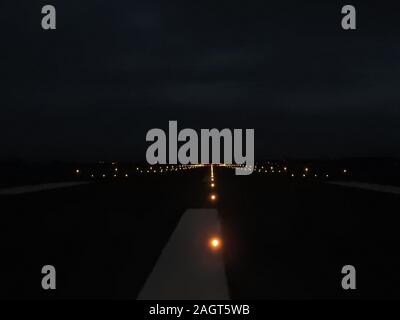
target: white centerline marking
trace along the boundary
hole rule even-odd
[[[188,209],[183,215],[165,247],[162,252],[157,262],[138,296],[138,300],[228,300],[229,296],[224,264],[222,254],[223,238],[221,242],[221,249],[213,250],[210,246],[210,241],[214,236],[222,238],[220,224],[217,210],[213,209]]]
[[[338,185],[348,187],[363,189],[374,191],[381,192],[396,194],[400,194],[400,187],[393,186],[387,185],[383,185],[367,183],[357,182],[327,182],[331,184]]]
[[[0,189],[0,195],[16,195],[35,192],[55,189],[68,187],[80,185],[84,184],[88,184],[90,182],[82,181],[80,182],[66,182],[50,183],[34,185],[23,186],[15,187],[4,189]]]

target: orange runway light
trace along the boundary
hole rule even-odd
[[[213,183],[211,183],[211,187],[215,187],[215,184]]]
[[[217,237],[212,237],[209,241],[209,245],[211,249],[216,250],[220,249],[221,245],[221,240]]]
[[[215,201],[216,199],[216,195],[214,194],[213,193],[210,197],[212,201]]]

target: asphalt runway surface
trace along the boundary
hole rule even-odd
[[[215,259],[220,274],[225,277],[229,299],[333,299],[400,298],[399,217],[400,195],[333,185],[317,179],[293,179],[289,177],[255,173],[249,176],[235,176],[233,170],[222,168],[215,169],[215,177],[217,201],[210,201],[210,169],[202,168],[163,174],[147,174],[131,176],[127,179],[99,182],[31,193],[0,196],[1,208],[0,240],[1,260],[1,298],[24,299],[137,299],[153,274],[160,279],[167,265],[170,275],[179,256],[182,270],[182,255],[169,254],[184,242],[190,242],[191,229],[177,230],[198,225],[188,209],[201,209],[216,216],[201,229],[220,223],[222,259]],[[57,290],[43,290],[41,268],[48,264],[54,265],[57,272]],[[357,290],[343,290],[341,285],[343,265],[353,265],[357,272]],[[196,265],[189,259],[187,265],[195,278]],[[178,286],[185,273],[176,273],[174,280]],[[203,248],[197,246],[195,250],[210,250],[205,240]],[[208,259],[206,254],[192,255]]]

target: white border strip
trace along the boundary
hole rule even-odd
[[[22,194],[42,191],[55,189],[87,184],[91,182],[84,181],[82,182],[65,182],[51,183],[35,185],[32,185],[16,187],[4,189],[0,189],[0,195],[17,195]]]
[[[363,189],[374,191],[381,192],[396,194],[400,194],[400,187],[384,185],[356,182],[327,182],[331,184],[338,185],[348,187]]]

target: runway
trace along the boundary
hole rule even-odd
[[[2,215],[0,238],[0,248],[2,255],[0,297],[47,299],[272,299],[328,299],[391,298],[400,297],[400,259],[397,253],[400,240],[398,211],[400,195],[392,193],[376,192],[330,184],[314,179],[295,179],[254,173],[250,176],[235,176],[233,170],[219,168],[215,170],[215,188],[210,188],[210,172],[206,167],[189,171],[136,176],[120,181],[97,182],[70,187],[16,195],[1,195]],[[57,272],[57,290],[50,292],[41,289],[41,267],[46,264],[55,265]],[[355,265],[357,272],[357,291],[346,291],[341,288],[341,268],[348,264]],[[208,241],[212,234],[219,234],[222,245],[220,251],[212,252]],[[216,201],[209,201],[212,193],[217,195]]]

